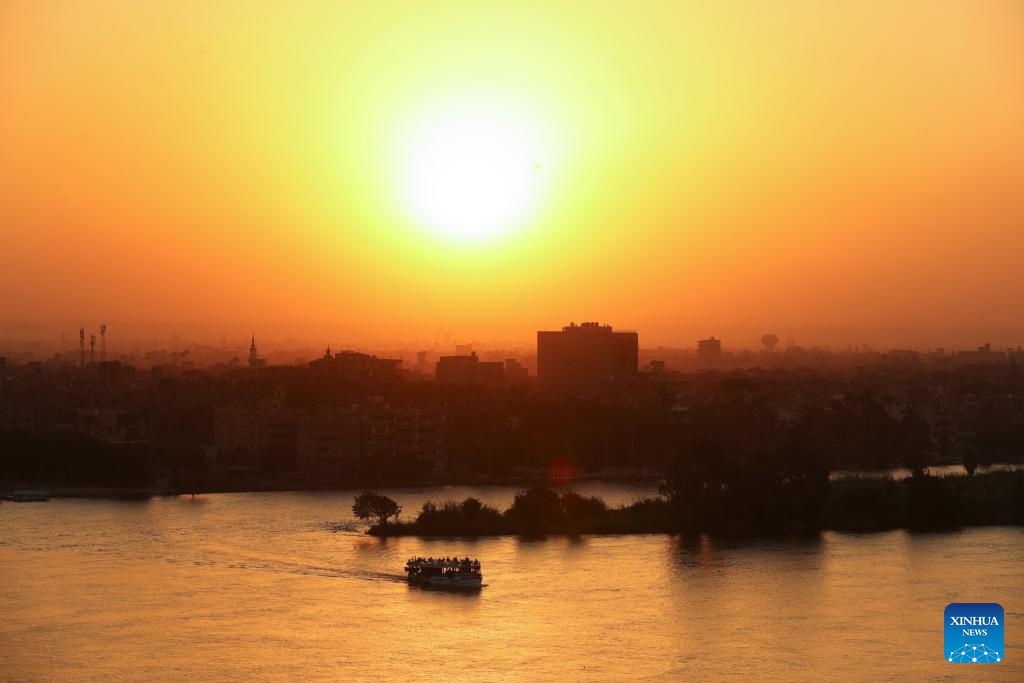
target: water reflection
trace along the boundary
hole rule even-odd
[[[749,554],[771,561],[773,557],[782,556],[790,563],[798,559],[802,568],[818,568],[823,560],[825,549],[824,535],[820,533],[762,538],[740,538],[707,534],[671,536],[668,549],[670,561],[677,568],[684,571],[689,568],[710,566],[727,560],[731,562],[740,561]]]
[[[0,679],[162,679],[169,673],[199,679],[408,680],[427,678],[518,680],[593,679],[715,680],[744,677],[760,680],[820,679],[826,671],[845,679],[934,679],[950,675],[944,660],[932,655],[944,605],[956,601],[997,600],[1013,615],[1024,606],[1024,529],[976,528],[950,534],[920,535],[901,531],[760,539],[664,535],[446,539],[376,538],[349,524],[350,496],[283,494],[206,495],[199,504],[187,497],[154,499],[148,506],[125,502],[56,500],[42,507],[11,506],[0,509],[5,544],[0,543],[0,642],[17,642],[0,660]],[[486,585],[481,592],[455,593],[408,585],[402,569],[407,558],[418,555],[479,557]],[[1024,663],[1010,659],[999,665],[998,676],[1024,681]],[[895,632],[902,638],[900,649],[890,645]]]
[[[479,600],[482,590],[485,590],[487,586],[479,590],[469,590],[447,589],[443,587],[432,586],[428,584],[408,584],[408,588],[410,592],[421,592],[439,595],[445,597],[451,596],[457,599],[466,599]]]

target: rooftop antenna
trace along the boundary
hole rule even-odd
[[[90,364],[95,363],[95,353],[96,335],[92,333],[90,340]]]
[[[105,335],[107,328],[107,324],[100,324],[101,345],[101,349],[100,356],[101,362],[106,362],[106,352]]]
[[[84,327],[81,327],[79,331],[80,341],[80,367],[84,367],[85,363],[85,353],[84,349],[85,339],[85,332]]]

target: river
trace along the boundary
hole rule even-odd
[[[1024,679],[1024,529],[987,527],[940,534],[826,532],[815,538],[735,541],[650,535],[569,538],[453,540],[367,537],[350,514],[353,491],[201,495],[130,501],[71,499],[0,505],[0,680],[324,680],[345,681],[456,680],[855,680]],[[947,664],[943,658],[943,610],[949,602],[1000,602],[1006,610],[1007,653],[1003,663],[983,666]],[[479,557],[487,586],[478,594],[454,594],[408,587],[400,570],[409,555],[454,555]],[[504,509],[516,489],[446,487],[387,491],[413,516],[424,501],[473,496]],[[644,487],[586,481],[574,488],[617,505],[652,492]]]

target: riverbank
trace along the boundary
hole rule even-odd
[[[434,479],[314,480],[286,478],[247,478],[243,479],[213,478],[198,482],[191,486],[177,486],[170,484],[130,487],[63,485],[52,486],[39,482],[4,482],[4,490],[29,489],[47,490],[53,498],[89,498],[134,499],[158,496],[196,495],[226,493],[297,492],[343,492],[367,489],[420,489],[443,486],[484,487],[528,487],[547,486],[564,488],[590,482],[647,483],[653,491],[660,479],[656,477],[609,477],[589,474],[569,478],[547,477],[503,477],[457,476]]]
[[[716,532],[744,535],[823,531],[877,531],[901,528],[924,531],[947,530],[968,526],[1024,525],[1024,473],[999,471],[971,476],[919,477],[899,481],[889,478],[847,477],[831,482],[818,512],[812,518],[787,520],[770,524],[730,523],[728,510],[701,518],[707,521],[695,523],[684,504],[661,497],[648,498],[610,509],[598,498],[584,498],[569,492],[537,487],[517,495],[511,507],[502,512],[471,499],[425,504],[415,521],[373,525],[367,532],[378,537],[411,536],[458,537],[515,535],[519,536],[628,534]]]
[[[367,489],[421,489],[442,486],[489,487],[548,487],[562,490],[586,483],[598,482],[646,484],[654,491],[662,478],[657,476],[609,476],[599,473],[576,473],[572,476],[468,476],[445,476],[429,479],[334,479],[314,480],[290,476],[272,477],[246,477],[211,476],[194,480],[188,484],[159,483],[134,487],[73,485],[49,485],[44,481],[3,481],[3,490],[28,489],[47,490],[53,498],[139,499],[157,496],[195,495],[225,493],[294,492],[308,491],[343,492]],[[876,470],[860,472],[843,470],[832,473],[833,487],[839,482],[862,479],[872,481],[901,481],[910,478],[910,469],[895,468],[888,471]],[[979,469],[975,479],[999,473],[1024,472],[1020,463],[1002,463]],[[932,466],[927,471],[945,479],[964,474],[961,466]]]

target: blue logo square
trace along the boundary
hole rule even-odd
[[[998,663],[1004,660],[1004,611],[1001,605],[994,603],[951,603],[946,607],[944,615],[945,622],[944,633],[945,658],[948,662],[967,664]]]

